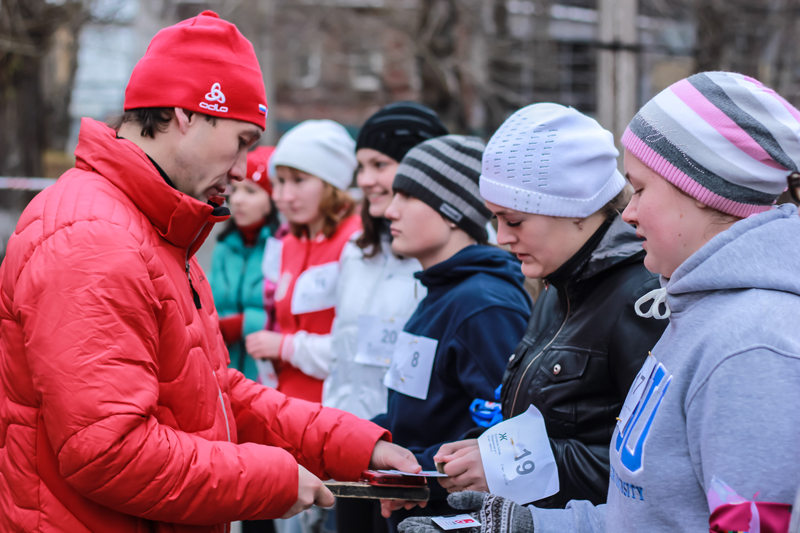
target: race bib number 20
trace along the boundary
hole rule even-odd
[[[358,344],[355,362],[362,364],[389,368],[399,336],[402,332],[406,321],[392,318],[383,318],[375,316],[361,315],[358,319]]]

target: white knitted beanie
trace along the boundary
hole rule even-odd
[[[598,211],[623,189],[626,182],[617,169],[617,157],[619,153],[614,144],[613,135],[594,120],[572,108],[552,103],[532,104],[519,110],[504,122],[490,140],[483,154],[480,192],[484,199],[501,206],[523,212],[561,217],[586,217]]]
[[[275,176],[274,167],[279,166],[288,166],[315,176],[341,190],[346,190],[352,182],[357,163],[355,155],[355,142],[343,126],[331,120],[308,120],[299,124],[284,134],[277,144],[270,161],[270,176]]]

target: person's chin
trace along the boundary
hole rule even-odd
[[[391,202],[391,197],[380,202],[370,202],[369,209],[369,213],[371,217],[378,218],[384,218],[386,210]]]
[[[238,217],[234,214],[232,218],[235,224],[240,227],[245,227],[250,226],[256,223],[258,221],[245,217]]]
[[[393,236],[391,248],[394,253],[406,257],[414,257],[411,254],[412,250],[407,246],[404,238],[402,234]]]
[[[542,278],[545,274],[542,266],[535,262],[531,261],[523,261],[521,265],[521,271],[526,278],[533,279]]]
[[[299,226],[303,226],[308,224],[311,220],[307,217],[302,214],[298,213],[294,213],[289,210],[283,212],[284,215],[289,223]]]
[[[652,252],[647,251],[644,258],[643,263],[646,269],[652,273],[657,274],[662,274],[661,269],[659,262]]]

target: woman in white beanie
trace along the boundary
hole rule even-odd
[[[586,501],[571,501],[565,510],[524,508],[498,497],[472,492],[451,495],[450,504],[484,518],[502,509],[509,519],[503,524],[482,522],[480,533],[607,533],[711,531],[788,532],[800,471],[800,452],[797,443],[800,396],[800,337],[796,323],[800,312],[800,285],[798,278],[800,223],[795,205],[773,205],[800,167],[800,112],[774,91],[751,77],[729,72],[704,72],[676,82],[647,103],[634,117],[622,138],[626,173],[635,193],[622,216],[644,240],[645,266],[660,275],[662,286],[634,303],[637,315],[670,325],[641,368],[623,406],[609,446],[611,468],[606,505],[596,506]],[[419,522],[403,528],[403,533],[427,533],[435,530]]]
[[[246,340],[248,353],[259,359],[270,359],[278,364],[278,390],[290,396],[321,403],[323,379],[328,375],[329,360],[319,360],[316,354],[330,352],[330,347],[319,348],[319,343],[330,344],[329,334],[334,320],[340,257],[345,246],[355,232],[361,229],[361,219],[354,213],[355,203],[346,191],[352,180],[357,163],[354,152],[355,142],[342,125],[329,120],[308,120],[288,131],[279,141],[269,163],[274,169],[274,199],[279,209],[289,221],[291,231],[282,241],[270,240],[265,255],[265,276],[276,278],[275,303],[276,319],[281,333],[262,331],[249,335]],[[280,265],[278,274],[271,273],[271,264]]]
[[[536,505],[561,508],[572,499],[588,500],[598,504],[605,502],[609,476],[609,442],[621,407],[635,375],[663,331],[665,325],[636,316],[632,305],[639,297],[658,287],[658,279],[644,268],[641,241],[619,215],[627,200],[625,180],[617,169],[617,154],[612,135],[595,121],[572,108],[544,102],[523,108],[510,117],[492,137],[484,153],[480,189],[487,206],[498,218],[498,243],[509,247],[522,263],[522,271],[527,278],[543,278],[547,285],[535,306],[524,338],[510,356],[501,391],[502,412],[504,420],[519,415],[534,405],[542,414],[559,471],[560,492]],[[435,460],[447,463],[444,470],[451,477],[440,481],[452,492],[467,489],[489,491],[476,439],[444,445]]]

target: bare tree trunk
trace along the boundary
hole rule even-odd
[[[419,13],[419,27],[416,40],[421,83],[421,101],[436,111],[449,126],[456,131],[467,131],[467,125],[459,88],[460,82],[457,61],[457,36],[459,19],[457,0],[432,0],[421,3]]]
[[[42,176],[42,154],[48,149],[63,150],[69,133],[69,105],[77,63],[77,35],[84,16],[81,2],[71,0],[59,5],[42,0],[4,0],[0,5],[0,125],[0,175],[25,176]]]

